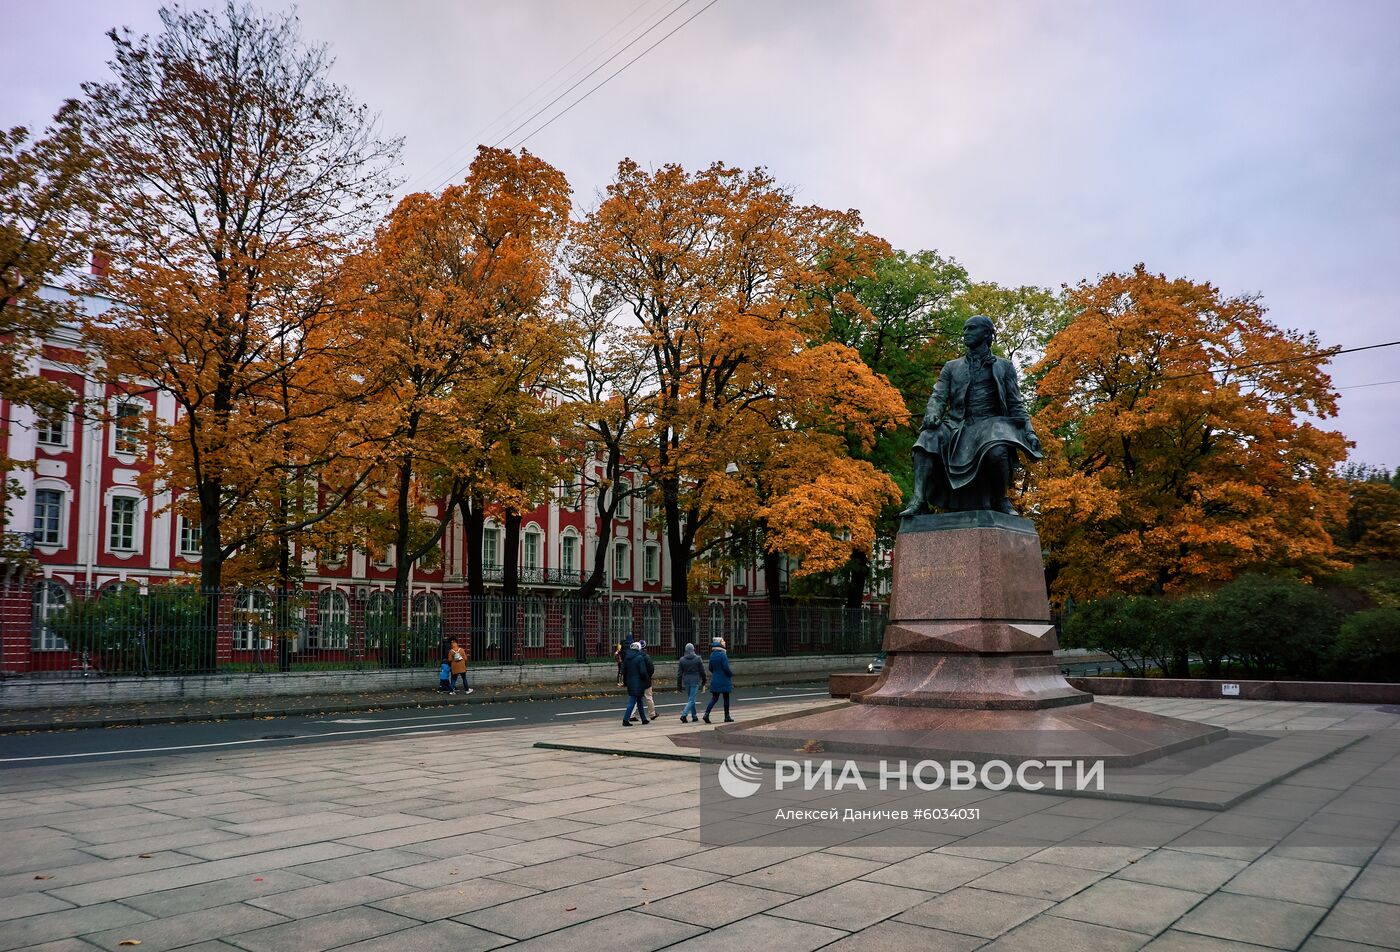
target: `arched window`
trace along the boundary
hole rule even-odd
[[[565,598],[560,602],[561,614],[561,646],[567,648],[575,647],[576,635],[581,635],[584,627],[585,609],[583,603],[571,598]]]
[[[649,644],[662,645],[661,606],[655,602],[648,602],[644,605],[643,614],[643,637]]]
[[[328,590],[320,593],[318,600],[318,623],[319,645],[314,643],[310,646],[333,649],[345,648],[348,642],[349,628],[349,606],[347,597],[342,591]]]
[[[613,641],[618,642],[630,642],[632,635],[633,620],[631,607],[630,603],[624,600],[613,602],[612,611],[612,625]]]
[[[712,602],[708,608],[709,628],[709,633],[711,641],[724,636],[725,616],[723,604],[719,602]]]
[[[570,529],[565,531],[560,540],[560,572],[565,581],[574,581],[580,576],[580,541],[578,535]]]
[[[41,580],[34,586],[32,598],[32,648],[37,651],[58,651],[67,650],[67,642],[55,633],[48,621],[56,614],[64,609],[68,603],[68,594],[63,585],[53,580]]]
[[[733,607],[733,623],[732,630],[733,642],[734,646],[748,645],[747,606],[741,603],[736,603]]]
[[[536,582],[539,578],[541,567],[542,542],[543,536],[538,530],[531,528],[524,532],[522,542],[521,563],[522,575],[527,580]]]
[[[533,597],[526,600],[524,614],[524,643],[527,648],[544,648],[545,605],[542,598]]]
[[[376,648],[382,647],[388,637],[396,628],[392,597],[387,592],[377,591],[368,596],[365,611],[365,638],[367,647]]]
[[[420,640],[441,638],[441,600],[435,593],[425,592],[413,597],[410,620],[412,633]]]
[[[272,610],[270,597],[267,592],[255,589],[240,589],[236,594],[234,603],[233,646],[235,650],[271,649]]]

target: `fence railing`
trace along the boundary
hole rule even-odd
[[[0,593],[0,674],[79,677],[431,667],[440,663],[450,639],[457,639],[475,663],[543,664],[609,660],[618,642],[646,641],[654,657],[674,657],[688,642],[705,651],[714,638],[723,638],[734,656],[756,656],[815,653],[872,654],[882,647],[885,606],[871,605],[857,609],[774,603],[761,599],[712,599],[699,606],[619,596],[583,599],[554,593],[508,599],[493,595],[474,598],[461,591],[412,590],[398,603],[391,592],[338,589],[276,591],[251,587],[205,592],[191,585],[110,585],[92,592],[51,579],[5,587]]]

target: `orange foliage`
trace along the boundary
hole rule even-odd
[[[1151,274],[1140,264],[1129,274],[1113,274],[1068,290],[1073,322],[1050,341],[1043,360],[1034,368],[1042,407],[1035,417],[1036,430],[1045,436],[1047,458],[1037,466],[1027,503],[1059,569],[1055,593],[1089,598],[1111,592],[1174,592],[1225,581],[1244,571],[1287,568],[1307,573],[1330,567],[1333,545],[1324,526],[1342,501],[1330,476],[1348,446],[1340,433],[1320,429],[1302,418],[1335,415],[1335,395],[1324,367],[1328,355],[1314,337],[1276,328],[1254,297],[1226,298],[1213,286]]]
[[[672,566],[672,591],[683,594],[692,558],[725,544],[733,527],[765,515],[780,528],[788,551],[810,551],[818,564],[831,561],[835,547],[866,544],[881,496],[893,490],[888,477],[847,459],[844,442],[817,436],[849,430],[856,444],[872,441],[878,420],[897,420],[906,414],[899,394],[848,346],[818,342],[830,338],[830,292],[874,271],[875,262],[890,252],[887,243],[865,233],[858,214],[800,205],[762,169],[746,172],[717,163],[695,174],[671,164],[650,173],[625,159],[603,203],[576,228],[571,266],[597,288],[597,297],[629,322],[618,352],[648,384],[637,432],[638,458],[660,493]],[[850,310],[864,310],[848,293],[839,302]]]

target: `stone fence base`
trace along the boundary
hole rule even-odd
[[[437,686],[437,669],[416,668],[395,670],[339,671],[138,678],[25,678],[0,680],[0,709],[13,710],[155,701],[219,699],[261,696],[299,696],[350,692],[371,693]],[[473,686],[500,688],[578,684],[582,690],[615,687],[616,663],[608,661],[584,664],[479,665],[470,667],[468,676]],[[807,655],[776,658],[731,658],[736,680],[739,686],[823,678],[833,671],[850,668],[854,662],[869,660],[848,655]],[[673,682],[674,662],[659,663],[656,684],[663,688]]]
[[[1387,683],[1248,680],[1244,681],[1191,679],[1100,677],[1069,677],[1069,681],[1075,688],[1098,695],[1118,695],[1181,698],[1233,698],[1251,700],[1263,700],[1381,704],[1400,704],[1400,684]]]

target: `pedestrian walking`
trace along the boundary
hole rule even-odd
[[[438,693],[451,693],[451,669],[448,660],[444,660],[440,663],[439,674],[439,682]]]
[[[734,721],[730,714],[730,695],[732,691],[732,673],[723,638],[717,638],[712,642],[708,665],[711,678],[710,683],[711,697],[703,717],[705,723],[711,723],[710,714],[716,703],[723,697],[724,719],[726,723]]]
[[[685,644],[683,656],[678,660],[678,689],[687,693],[687,703],[680,718],[682,723],[698,723],[697,704],[697,693],[705,686],[708,680],[703,660],[697,655],[693,644]]]
[[[469,685],[467,679],[467,660],[465,651],[459,645],[454,637],[450,642],[448,657],[448,662],[450,669],[449,693],[455,694],[456,680],[460,677],[464,695],[475,691]]]
[[[629,651],[625,653],[623,660],[624,679],[628,694],[628,701],[622,721],[624,726],[631,726],[631,718],[634,708],[641,716],[641,723],[645,725],[651,722],[645,711],[645,692],[650,688],[654,670],[654,662],[642,651],[640,642],[634,642]]]
[[[644,701],[646,709],[646,716],[650,719],[655,719],[657,715],[652,685],[649,680],[648,685],[644,693]],[[647,642],[642,638],[638,643],[642,652],[647,655]],[[652,662],[648,654],[648,662],[654,672],[654,662]]]

